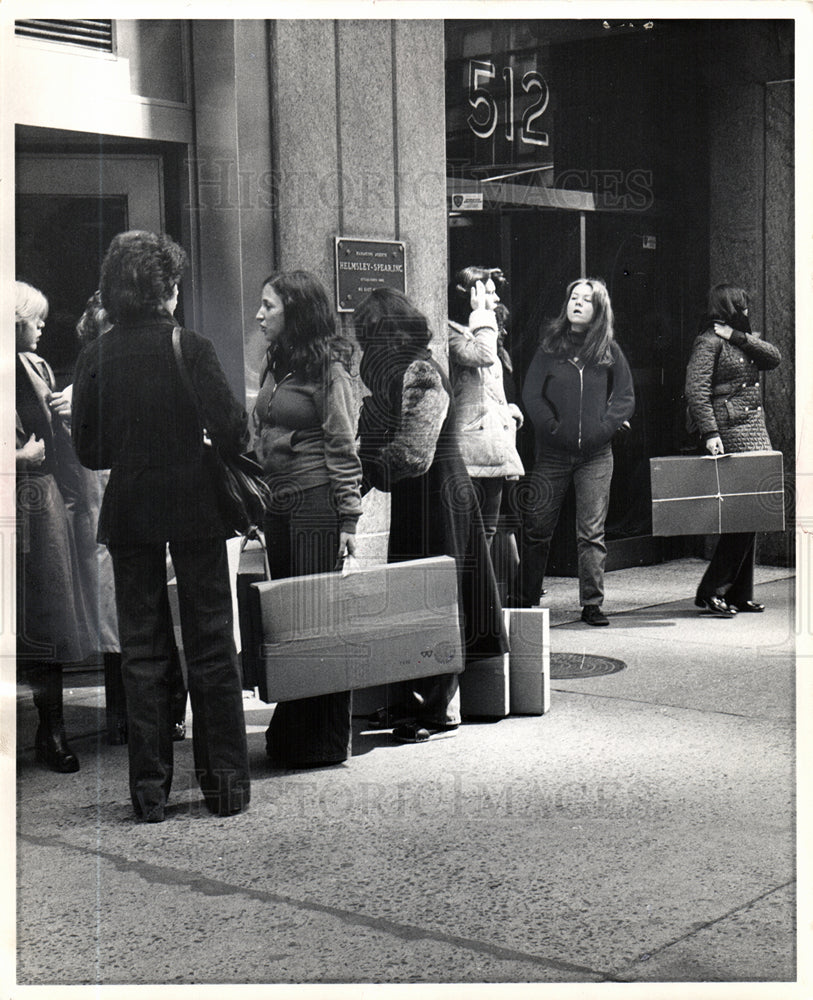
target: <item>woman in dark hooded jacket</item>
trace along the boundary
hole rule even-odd
[[[632,417],[635,402],[632,378],[625,356],[614,339],[612,306],[605,284],[598,279],[581,279],[570,283],[560,315],[546,327],[523,384],[523,407],[535,431],[535,464],[522,495],[529,501],[523,512],[523,540],[520,564],[521,593],[513,603],[527,607],[539,604],[550,545],[564,498],[571,481],[575,486],[579,585],[582,620],[593,626],[610,624],[601,609],[604,598],[604,568],[606,560],[604,533],[613,467],[612,438]]]

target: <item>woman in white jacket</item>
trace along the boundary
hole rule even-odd
[[[504,384],[504,363],[511,365],[502,343],[505,333],[495,308],[500,301],[496,286],[503,281],[501,270],[470,266],[458,272],[450,290],[448,342],[456,413],[456,425],[462,457],[475,488],[482,513],[487,540],[490,546],[496,532],[505,480],[517,480],[525,472],[516,447],[516,431],[523,423],[523,414],[517,405],[507,402]]]

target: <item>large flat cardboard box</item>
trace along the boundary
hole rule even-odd
[[[259,689],[263,700],[277,702],[463,670],[455,561],[447,556],[361,568],[348,574],[328,573],[253,584],[262,625],[260,654],[264,667],[265,686]]]
[[[510,714],[531,715],[542,715],[550,711],[550,643],[549,608],[531,608],[527,609],[504,609],[505,624],[510,643],[510,651],[506,656],[509,668]]]
[[[662,536],[780,531],[784,529],[784,499],[782,453],[773,451],[763,451],[714,456],[670,456],[650,459],[652,502],[653,535]]]

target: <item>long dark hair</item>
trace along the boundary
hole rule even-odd
[[[311,272],[296,270],[271,274],[263,283],[263,287],[270,284],[284,307],[284,326],[278,341],[269,348],[267,355],[269,369],[277,380],[290,372],[297,377],[310,381],[317,381],[325,378],[331,361],[339,361],[350,371],[353,345],[337,331],[336,318],[327,294],[321,282]]]
[[[360,365],[360,374],[367,387],[374,391],[394,379],[398,379],[404,368],[415,359],[428,355],[427,347],[432,336],[427,319],[402,292],[388,288],[379,288],[369,293],[356,310],[354,315],[356,336],[363,353]]]
[[[134,230],[118,234],[111,242],[101,268],[100,287],[101,302],[111,322],[144,320],[162,313],[164,302],[172,297],[174,286],[178,283],[187,264],[187,256],[184,250],[167,235]]]
[[[579,354],[586,364],[608,365],[612,364],[611,344],[614,338],[613,324],[614,320],[610,298],[606,285],[602,280],[594,278],[586,278],[573,281],[568,285],[563,305],[558,316],[544,327],[540,340],[540,347],[547,353],[558,355],[567,355],[573,352],[573,342],[570,323],[567,317],[567,308],[573,290],[579,285],[584,284],[589,285],[592,290],[593,317],[585,333],[583,343],[579,348]]]
[[[709,324],[715,321],[721,321],[742,332],[750,333],[751,329],[747,314],[749,306],[749,297],[746,291],[740,287],[727,283],[721,283],[712,286],[708,293],[707,304],[707,314],[701,324],[703,329],[708,328]]]

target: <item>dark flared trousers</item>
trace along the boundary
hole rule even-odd
[[[325,485],[282,493],[277,497],[279,510],[265,519],[265,534],[272,579],[279,579],[333,571],[336,567],[340,523],[331,500],[329,487]],[[283,702],[277,705],[266,735],[268,754],[276,765],[286,767],[310,767],[344,762],[350,755],[352,738],[352,694],[348,691]]]
[[[724,598],[728,603],[738,606],[753,599],[753,583],[756,535],[752,533],[729,533],[719,535],[713,555],[697,589],[697,597],[706,598],[717,595]]]
[[[210,810],[225,815],[246,807],[250,796],[249,772],[241,677],[234,643],[232,602],[225,540],[205,538],[169,545],[177,581],[181,626],[193,720],[193,752],[197,779]],[[173,741],[172,627],[167,591],[165,544],[112,548],[122,660],[122,675],[126,694],[131,797],[136,814],[146,816],[163,805],[168,798],[173,774]]]

